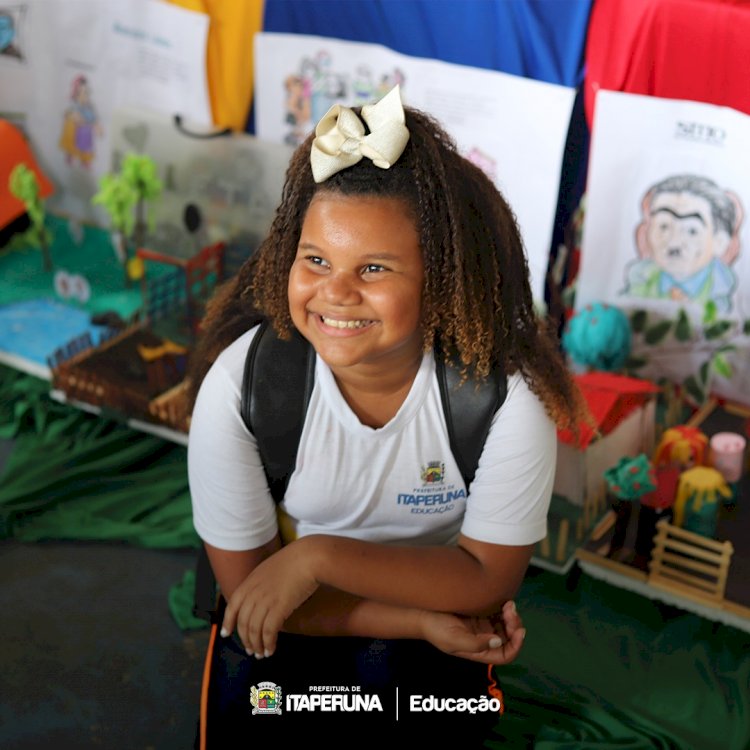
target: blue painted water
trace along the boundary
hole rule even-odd
[[[90,324],[90,312],[69,306],[59,300],[41,298],[12,303],[0,306],[0,352],[41,366],[47,366],[47,357],[71,340],[86,332],[90,333],[94,343],[98,342],[103,327]]]

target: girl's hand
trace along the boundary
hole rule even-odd
[[[303,546],[293,542],[279,550],[259,564],[235,590],[229,600],[224,616],[221,632],[222,636],[228,636],[236,627],[240,638],[248,653],[258,658],[272,655],[276,647],[278,633],[286,620],[299,606],[315,592],[319,584],[309,572],[310,566],[305,564]]]
[[[508,664],[514,660],[520,651],[525,634],[521,619],[517,613],[513,601],[508,601],[504,606],[501,614],[488,618],[466,617],[444,613],[424,612],[422,622],[423,637],[443,652],[474,661],[496,665]]]

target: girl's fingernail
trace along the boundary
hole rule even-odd
[[[514,602],[510,600],[508,608],[510,614],[515,614],[516,612],[516,606]]]
[[[488,644],[490,648],[497,648],[502,645],[503,642],[501,638],[497,636],[495,636],[489,640]]]
[[[522,642],[525,638],[526,636],[526,631],[525,629],[521,629],[519,632],[521,633],[521,638]]]
[[[261,659],[263,658],[263,654],[257,653],[257,651],[254,655],[256,659]]]
[[[229,632],[226,628],[222,627],[220,631],[220,635],[223,639],[224,638],[228,637],[230,633]]]
[[[254,652],[248,648],[245,649],[247,655],[249,656],[253,656],[254,654]]]
[[[265,657],[269,657],[271,656],[273,652],[267,649],[264,651],[264,655]]]

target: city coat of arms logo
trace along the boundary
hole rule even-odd
[[[253,707],[252,714],[281,714],[282,692],[281,687],[270,681],[265,681],[251,687],[250,698],[250,702]]]
[[[422,467],[421,474],[421,479],[424,484],[438,484],[444,481],[445,471],[445,464],[439,461],[430,461],[426,467]]]

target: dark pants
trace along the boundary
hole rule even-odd
[[[492,739],[492,726],[501,718],[495,710],[415,711],[415,707],[435,707],[435,698],[474,699],[473,707],[482,707],[477,698],[489,702],[487,666],[450,656],[421,641],[313,637],[281,633],[274,656],[258,660],[247,655],[237,637],[216,638],[211,661],[206,732],[208,750],[259,747],[258,742],[287,741],[298,747],[322,740],[327,749],[354,748],[385,740],[398,743],[401,738],[415,735],[416,742],[438,742],[437,747],[446,747],[446,737],[457,735],[457,748],[482,748],[484,739]],[[251,703],[252,689],[262,690],[265,681],[271,698]],[[450,701],[441,705],[459,707],[460,703]]]

